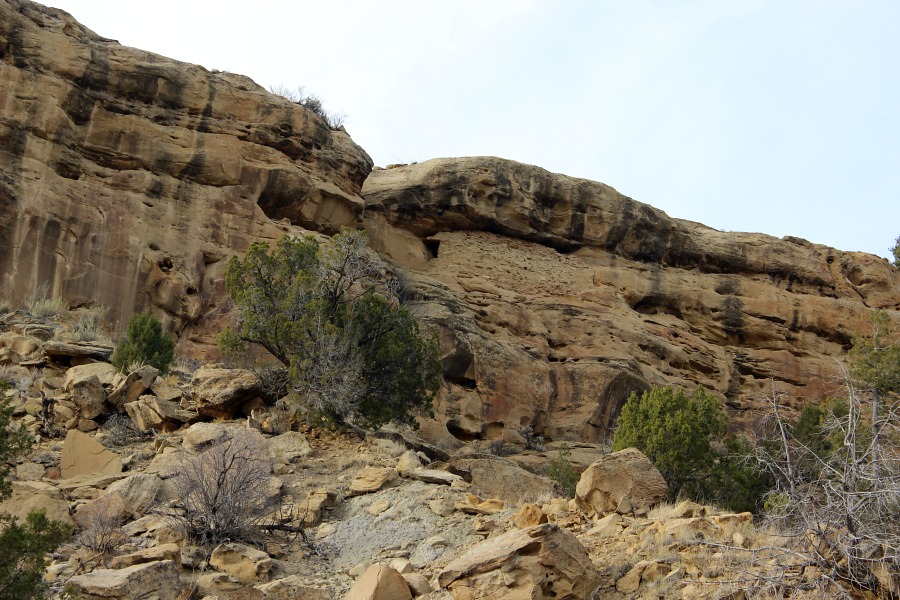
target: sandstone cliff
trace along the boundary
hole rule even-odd
[[[371,168],[371,158],[342,130],[331,130],[321,117],[266,91],[244,76],[215,72],[117,44],[86,29],[65,12],[25,1],[1,0],[0,7],[0,272],[9,295],[25,298],[43,284],[73,303],[94,302],[111,306],[114,320],[126,319],[133,311],[153,306],[177,333],[195,325],[220,303],[223,260],[257,240],[281,236],[284,217],[311,229],[329,232],[353,222],[363,203],[357,193]]]
[[[451,387],[443,407],[449,428],[460,437],[494,436],[506,428],[532,423],[552,437],[574,436],[593,441],[603,438],[627,395],[653,384],[703,385],[719,393],[745,424],[755,418],[752,410],[774,384],[796,407],[803,400],[820,401],[836,389],[835,375],[853,336],[867,333],[871,308],[889,309],[896,322],[900,305],[900,272],[884,259],[867,254],[843,252],[796,238],[779,239],[760,234],[719,232],[699,224],[670,218],[663,212],[633,200],[600,183],[553,174],[542,169],[495,158],[438,159],[371,173],[363,188],[370,231],[377,232],[382,221],[413,235],[394,237],[375,246],[420,275],[428,318],[441,326],[449,352],[444,370]]]
[[[321,118],[238,75],[214,72],[120,45],[88,31],[66,13],[22,0],[0,0],[0,277],[12,299],[27,298],[44,283],[73,305],[92,302],[111,306],[112,321],[122,323],[133,311],[151,307],[179,337],[182,350],[204,355],[228,310],[222,282],[226,259],[256,241],[309,230],[331,233],[343,224],[367,228],[374,248],[411,273],[416,309],[441,332],[446,382],[434,421],[425,427],[433,437],[495,438],[529,424],[553,438],[601,440],[628,394],[651,385],[700,383],[717,392],[741,420],[749,422],[762,394],[775,385],[794,399],[822,400],[833,387],[832,379],[853,335],[866,333],[869,309],[886,308],[900,323],[900,272],[878,256],[843,252],[797,239],[721,232],[670,217],[607,186],[496,158],[441,159],[374,172],[370,158],[343,130],[332,130]]]

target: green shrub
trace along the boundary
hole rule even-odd
[[[166,373],[174,360],[174,342],[163,330],[160,321],[150,313],[137,313],[129,320],[126,337],[119,341],[111,357],[111,363],[121,371],[126,372],[140,365],[150,365],[156,368],[162,373]]]
[[[748,463],[746,457],[751,451],[749,444],[738,438],[724,438],[727,431],[727,420],[715,397],[700,386],[688,397],[681,388],[663,387],[644,392],[641,396],[633,393],[623,407],[614,436],[614,451],[634,446],[642,451],[660,471],[668,484],[669,501],[675,501],[682,495],[697,500],[715,503],[736,510],[754,510],[767,488],[766,483]]]
[[[68,310],[68,304],[63,298],[48,298],[49,288],[48,284],[44,282],[39,288],[35,295],[26,302],[26,307],[29,313],[35,316],[49,318],[54,317]]]
[[[44,511],[31,511],[22,523],[7,513],[0,513],[0,594],[0,600],[16,600],[42,597],[46,587],[42,577],[47,564],[46,555],[60,545],[71,534],[68,524],[47,519]],[[31,446],[30,440],[23,430],[11,426],[12,406],[1,394],[11,386],[8,381],[0,381],[0,460],[0,501],[10,497],[11,489],[9,478],[10,462],[27,451]]]
[[[580,476],[571,461],[572,451],[566,444],[562,444],[559,448],[559,456],[546,465],[545,472],[549,478],[559,483],[567,497],[572,499],[575,495],[576,489]]]
[[[249,343],[261,347],[279,361],[286,374],[295,404],[303,416],[337,424],[346,423],[373,429],[389,422],[415,426],[414,410],[430,411],[432,400],[439,387],[440,366],[436,336],[423,337],[411,312],[397,301],[389,286],[378,282],[384,267],[366,250],[367,238],[362,232],[346,229],[321,246],[314,237],[282,237],[273,251],[264,243],[253,244],[242,259],[233,256],[226,270],[226,288],[240,314],[238,326],[221,332],[218,343],[225,353],[240,351]]]

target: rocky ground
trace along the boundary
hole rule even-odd
[[[559,445],[526,451],[520,439],[487,448],[476,443],[449,451],[408,432],[383,431],[367,434],[325,431],[292,422],[285,410],[266,404],[254,372],[215,365],[180,365],[164,377],[147,365],[125,376],[105,361],[112,347],[103,341],[77,342],[61,318],[36,318],[17,310],[2,316],[0,339],[1,375],[15,384],[8,393],[18,424],[35,436],[35,446],[16,466],[13,495],[0,509],[21,516],[32,508],[44,508],[51,517],[74,524],[75,537],[55,553],[46,574],[54,593],[86,598],[180,598],[441,599],[734,598],[735,589],[748,587],[749,560],[758,571],[773,538],[755,529],[750,513],[729,514],[688,502],[665,506],[666,482],[639,451],[611,453],[596,445],[576,444],[571,450],[571,466],[582,472],[575,499],[563,498],[560,486],[543,474],[547,462],[560,459]],[[204,546],[185,535],[183,524],[187,493],[181,481],[195,464],[209,464],[216,451],[237,440],[254,450],[249,485],[266,508],[255,523],[267,526],[245,540],[223,540]]]

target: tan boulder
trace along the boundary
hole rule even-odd
[[[115,557],[110,562],[110,567],[114,569],[119,569],[139,564],[157,561],[170,560],[177,567],[181,567],[181,549],[176,543],[168,543],[155,546],[127,554]]]
[[[519,508],[519,510],[510,517],[511,521],[517,528],[522,529],[535,526],[549,522],[549,516],[540,508],[530,503],[526,503]]]
[[[152,395],[141,395],[138,400],[125,404],[124,408],[136,427],[142,431],[158,430],[167,431],[176,429],[182,424],[196,418],[198,413],[182,409],[179,404],[168,400],[164,400]]]
[[[299,504],[296,513],[296,518],[302,522],[304,526],[312,526],[318,523],[323,509],[335,507],[337,503],[338,494],[335,490],[331,490],[324,488],[317,488],[308,492],[306,499]]]
[[[374,564],[367,569],[354,584],[343,600],[411,600],[412,596],[409,586],[403,576],[390,566],[379,564]]]
[[[46,483],[35,481],[13,481],[12,486],[12,495],[0,504],[0,514],[7,513],[16,517],[21,521],[25,519],[31,510],[44,510],[48,518],[70,524],[74,522],[69,512],[69,504],[63,497],[62,493],[54,486]]]
[[[20,481],[39,481],[43,478],[45,471],[45,466],[32,462],[25,462],[16,466],[16,478]]]
[[[576,503],[580,509],[590,515],[604,515],[618,510],[626,502],[630,510],[647,509],[663,501],[667,494],[667,484],[655,466],[638,449],[628,448],[608,455],[595,462],[584,471],[576,487]]]
[[[63,448],[60,461],[60,466],[62,477],[68,479],[83,475],[93,476],[116,475],[122,472],[123,467],[122,462],[118,455],[107,449],[88,435],[76,430],[69,430],[63,443]]]
[[[272,560],[268,554],[254,548],[238,543],[222,543],[214,549],[209,560],[209,565],[244,583],[250,583],[268,580],[273,564]]]
[[[71,395],[71,399],[78,408],[78,413],[82,419],[93,419],[108,412],[106,405],[107,393],[99,379],[94,375],[80,378],[73,381],[67,389]]]
[[[22,359],[29,358],[39,351],[42,343],[40,339],[10,331],[6,331],[0,334],[0,347],[7,348],[16,354]]]
[[[202,416],[211,417],[232,418],[238,415],[242,404],[257,397],[261,391],[261,380],[254,372],[242,369],[229,369],[206,365],[195,371],[191,383],[191,396],[196,405],[197,409]]]
[[[396,481],[398,474],[396,470],[392,468],[376,467],[366,467],[357,472],[348,489],[348,496],[353,496],[360,495],[377,491],[390,484]]]
[[[68,581],[79,594],[78,598],[113,600],[148,600],[153,599],[164,600],[177,598],[183,589],[175,564],[170,560],[166,560],[139,564],[120,569],[96,569],[90,573],[73,577]]]
[[[262,599],[267,600],[333,600],[332,594],[326,589],[311,586],[298,576],[292,575],[281,579],[277,579],[267,583],[255,585],[255,589],[262,593]]]
[[[313,452],[305,436],[300,432],[289,431],[269,438],[268,442],[271,455],[273,459],[281,459],[288,463],[294,462],[298,459],[307,457]]]
[[[68,391],[72,391],[73,386],[84,380],[95,377],[105,386],[111,386],[115,376],[118,372],[114,366],[105,362],[94,362],[90,363],[71,367],[66,371],[63,387]]]
[[[509,504],[517,505],[526,502],[539,503],[555,492],[555,485],[552,479],[526,470],[509,460],[493,456],[454,456],[449,463],[455,473],[468,473],[467,480],[471,480],[471,492],[482,496],[498,498]]]
[[[99,342],[67,342],[59,340],[48,340],[43,343],[41,348],[43,353],[52,359],[90,359],[102,361],[108,360],[113,351],[113,347]]]
[[[106,489],[104,493],[117,493],[127,500],[133,512],[139,515],[144,515],[157,505],[157,500],[163,481],[155,474],[138,473],[112,483]]]
[[[119,379],[110,393],[108,399],[109,403],[115,406],[120,406],[135,401],[148,390],[158,376],[159,370],[149,365],[145,365],[130,373],[123,379]]]
[[[589,600],[599,584],[600,576],[585,550],[573,535],[553,523],[525,529],[514,529],[476,545],[448,564],[437,576],[438,583],[456,598],[470,600],[491,600],[505,598],[553,598],[557,600]]]

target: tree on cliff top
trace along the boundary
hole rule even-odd
[[[264,243],[253,244],[241,259],[233,256],[227,268],[225,286],[240,314],[237,326],[220,334],[220,345],[227,353],[251,344],[263,348],[282,364],[300,411],[339,423],[348,422],[371,429],[391,421],[414,426],[413,410],[428,410],[439,385],[440,366],[436,337],[423,338],[413,314],[394,300],[389,286],[378,283],[379,265],[366,251],[367,238],[364,232],[345,229],[321,246],[314,237],[282,237],[273,251]]]
[[[896,241],[894,246],[890,249],[894,257],[894,266],[900,267],[900,237],[898,237]]]

